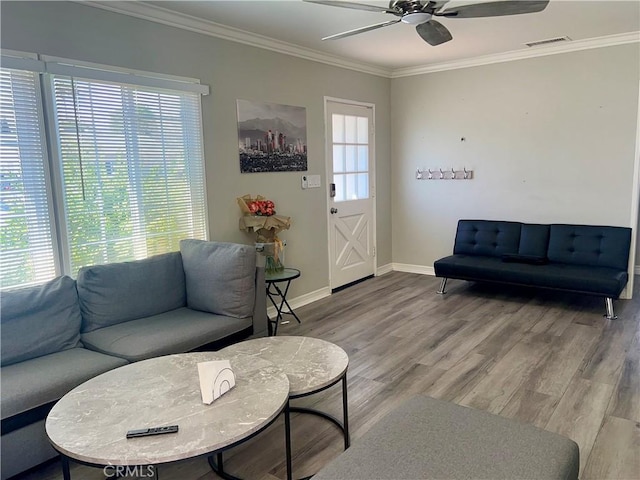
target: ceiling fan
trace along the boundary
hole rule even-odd
[[[331,0],[303,0],[310,3],[390,14],[398,18],[389,21],[355,29],[322,38],[322,40],[335,40],[392,25],[401,22],[412,25],[416,25],[417,32],[423,40],[433,46],[439,45],[453,39],[450,31],[432,17],[457,18],[471,18],[513,15],[539,12],[545,9],[550,0],[505,0],[458,6],[447,10],[443,9],[448,0],[435,1],[429,0],[391,0],[388,7],[377,6],[345,1]]]

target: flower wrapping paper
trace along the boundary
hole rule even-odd
[[[289,229],[291,224],[290,217],[278,215],[270,215],[268,216],[252,214],[248,206],[251,202],[258,201],[263,201],[267,199],[260,195],[254,198],[249,195],[245,195],[237,198],[237,202],[243,214],[239,221],[239,226],[240,230],[250,232],[255,232],[257,237],[256,241],[262,243],[271,243],[278,240],[277,236],[280,231]]]

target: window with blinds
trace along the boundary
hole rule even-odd
[[[14,52],[3,52],[0,81],[0,289],[42,282],[61,274],[75,276],[81,266],[140,259],[156,254],[179,250],[179,240],[186,238],[207,239],[200,95],[208,94],[209,88],[194,79],[165,76]]]
[[[203,156],[201,133],[200,98],[198,94],[187,92],[174,92],[161,89],[60,76],[53,76],[52,80],[58,148],[62,172],[65,218],[70,270],[75,273],[81,266],[137,259],[179,249],[179,240],[186,238],[205,238],[205,210]]]
[[[0,72],[0,287],[4,288],[41,282],[54,277],[56,270],[53,240],[53,228],[46,162],[42,107],[39,94],[39,78],[36,73],[2,68]]]

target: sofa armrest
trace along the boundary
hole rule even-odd
[[[253,317],[253,337],[263,337],[268,335],[268,321],[266,299],[266,294],[265,271],[264,267],[256,267],[255,299]]]

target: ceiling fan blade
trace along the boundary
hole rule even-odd
[[[384,27],[398,23],[402,20],[398,19],[397,20],[393,20],[382,23],[359,28],[336,34],[322,38],[322,40],[332,40],[339,39],[362,33]]]
[[[459,7],[437,13],[434,15],[443,16],[449,18],[470,18],[500,16],[523,14],[540,12],[547,7],[549,0],[506,0],[493,2],[459,6]]]
[[[439,45],[452,40],[452,36],[449,30],[442,24],[432,19],[416,26],[416,30],[422,39],[433,46]]]
[[[361,10],[367,11],[387,13],[391,13],[395,15],[401,15],[403,12],[396,10],[378,6],[345,1],[333,0],[302,0],[308,3],[313,3],[323,5],[331,6]]]

